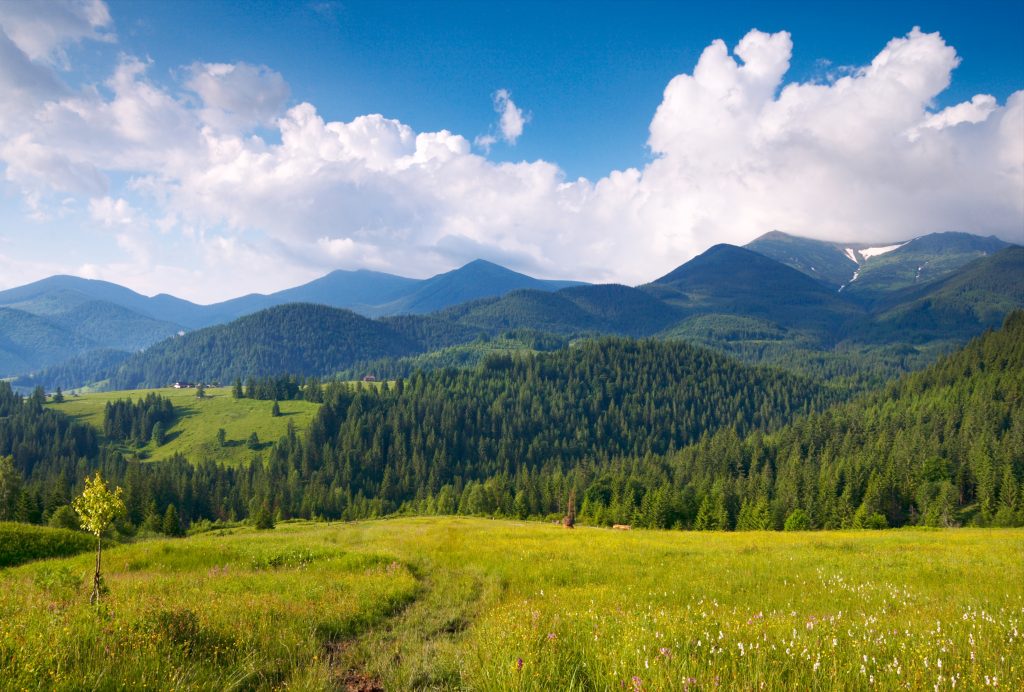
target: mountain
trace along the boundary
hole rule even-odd
[[[515,290],[530,289],[541,291],[553,291],[569,286],[580,285],[581,282],[540,280],[505,268],[490,262],[478,259],[452,271],[419,282],[401,295],[389,301],[373,306],[367,306],[367,315],[424,314],[478,299],[500,296]]]
[[[111,379],[111,386],[122,389],[144,387],[166,386],[178,380],[226,383],[236,378],[259,377],[288,373],[306,375],[330,375],[355,363],[385,356],[400,356],[418,352],[421,348],[386,325],[345,310],[310,304],[291,304],[271,308],[239,319],[225,325],[213,326],[163,341],[130,358],[121,365]]]
[[[872,304],[899,290],[945,277],[972,261],[998,251],[1011,245],[993,236],[984,237],[958,232],[934,233],[909,240],[880,246],[815,240],[773,231],[754,240],[745,247],[780,262],[847,294],[861,303]]]
[[[797,330],[823,344],[833,341],[838,332],[850,321],[863,316],[863,311],[821,283],[794,269],[751,250],[721,243],[641,289],[679,309],[686,314],[727,314],[754,318],[785,329]]]
[[[896,298],[889,301],[875,318],[876,324],[883,328],[897,329],[905,334],[912,334],[916,340],[941,338],[963,340],[975,335],[986,329],[997,327],[1011,310],[1024,308],[1024,247],[1010,246],[972,262],[944,278],[898,292]]]
[[[677,309],[638,289],[620,285],[603,285],[571,287],[552,293],[533,290],[514,291],[498,299],[484,300],[455,307],[439,314],[460,324],[477,328],[491,334],[507,330],[523,329],[567,335],[590,334],[611,334],[629,336],[646,336],[653,335],[681,318],[681,313]]]
[[[95,346],[85,338],[69,337],[63,329],[44,318],[23,311],[0,307],[0,377],[5,377],[54,364]]]
[[[102,301],[118,306],[158,321],[190,328],[206,325],[207,311],[205,307],[165,294],[147,297],[114,283],[63,275],[58,275],[15,288],[0,291],[0,306],[10,307],[39,315],[63,314],[86,302]]]
[[[333,303],[364,301],[355,309],[391,316],[349,324],[352,331],[369,335],[365,345],[320,359],[289,353],[288,348],[306,349],[309,344],[263,340],[258,358],[243,338],[228,337],[215,353],[199,348],[189,338],[162,343],[150,356],[132,358],[120,367],[133,375],[115,379],[119,386],[179,379],[224,379],[224,373],[321,375],[340,370],[355,372],[371,363],[382,372],[398,372],[380,359],[418,356],[404,364],[474,363],[491,350],[544,350],[567,339],[596,335],[647,336],[694,341],[751,363],[770,364],[866,387],[922,365],[1000,321],[1012,309],[1024,306],[1020,248],[995,239],[955,234],[931,234],[902,245],[852,248],[775,233],[761,237],[753,246],[785,254],[788,263],[827,267],[833,277],[855,262],[857,279],[842,288],[751,249],[719,244],[646,286],[579,285],[537,280],[481,260],[422,282],[375,272],[334,272],[309,284],[266,296],[255,294],[212,306],[192,306],[221,316],[259,308],[268,301],[304,298]],[[81,356],[68,366],[37,373],[34,382],[59,382],[65,389],[107,379],[117,359],[107,351],[132,351],[178,330],[173,323],[156,321],[85,294],[85,290],[150,310],[161,297],[147,298],[113,285],[57,276],[46,291],[41,284],[0,293],[0,299],[44,314],[46,323],[7,316],[12,328],[0,350],[9,374],[55,363],[51,358]],[[297,329],[312,334],[316,326],[282,321],[289,312],[272,312],[259,318],[268,332]],[[929,260],[938,279],[925,272],[916,280],[906,278],[908,265]],[[49,360],[32,360],[25,345],[46,340]],[[463,349],[435,358],[418,358],[421,354],[452,347]],[[162,369],[151,364],[162,357],[174,366]],[[50,343],[69,344],[67,351],[54,351]],[[95,359],[81,349],[103,349]],[[80,380],[94,364],[93,380]],[[43,339],[40,329],[56,329]],[[386,296],[391,302],[367,305]]]
[[[860,265],[855,252],[847,252],[840,244],[795,236],[777,231],[772,231],[747,244],[745,248],[759,253],[808,275],[837,290],[847,282]]]
[[[299,286],[270,294],[252,294],[209,306],[219,313],[236,317],[271,307],[291,303],[311,303],[350,309],[361,314],[370,314],[377,305],[395,300],[413,290],[423,282],[418,280],[370,270],[335,270],[320,278]]]
[[[901,289],[930,282],[950,275],[974,260],[990,255],[1011,245],[995,237],[983,237],[962,233],[949,232],[932,234],[913,239],[888,252],[868,258],[862,264],[855,278],[843,289],[851,298],[867,303],[874,303],[885,299],[888,294]]]
[[[459,269],[421,281],[369,270],[335,271],[306,284],[270,294],[251,294],[219,303],[199,305],[165,294],[148,297],[113,283],[70,276],[54,276],[21,287],[0,291],[0,306],[18,311],[23,317],[6,316],[9,330],[0,342],[0,377],[38,371],[91,351],[136,351],[180,332],[224,323],[279,305],[310,303],[350,309],[364,315],[389,315],[432,312],[465,301],[501,295],[522,288],[553,291],[578,282],[538,280],[479,259]],[[80,364],[58,370],[63,376],[70,372],[84,372]],[[84,362],[108,362],[106,356]],[[53,373],[43,375],[42,380],[51,381]]]
[[[196,305],[170,297],[148,298],[116,284],[67,276],[55,276],[28,285],[0,292],[0,308],[7,311],[0,354],[0,375],[6,376],[39,370],[93,350],[111,350],[132,351],[142,349],[183,329],[180,323],[153,317],[164,312],[178,316],[190,316],[188,306],[198,309]]]
[[[94,350],[131,351],[141,349],[180,330],[180,326],[151,319],[111,303],[93,300],[61,305],[50,296],[47,300],[31,303],[27,301],[19,305],[39,309],[41,314],[8,307],[0,307],[0,376],[8,376],[30,372],[56,365]]]

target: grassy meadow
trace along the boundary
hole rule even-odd
[[[931,689],[1024,688],[1024,530],[922,530],[786,533],[764,532],[706,533],[608,530],[583,527],[572,531],[546,524],[464,518],[405,518],[353,523],[285,523],[266,533],[245,528],[115,547],[105,555],[107,594],[98,612],[88,605],[90,554],[32,563],[0,572],[0,687],[21,688],[373,689],[578,690],[754,689]]]
[[[231,387],[205,389],[205,399],[197,399],[195,389],[178,389],[170,388],[101,392],[65,396],[64,403],[47,405],[90,425],[102,432],[106,402],[122,399],[137,400],[152,392],[170,400],[176,412],[176,423],[167,431],[165,443],[157,448],[151,440],[143,448],[127,450],[150,460],[162,460],[180,452],[193,461],[207,458],[235,465],[248,462],[254,453],[245,444],[254,430],[263,445],[272,444],[285,434],[289,422],[293,423],[297,431],[305,431],[320,405],[300,400],[279,401],[281,417],[271,416],[273,401],[231,397]],[[217,443],[217,430],[224,427],[227,443],[223,448]]]

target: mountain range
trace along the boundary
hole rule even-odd
[[[458,269],[422,280],[365,270],[348,271],[337,270],[304,285],[270,294],[252,294],[210,305],[200,305],[165,294],[147,297],[114,283],[61,275],[0,292],[0,377],[40,370],[96,350],[138,351],[171,336],[214,325],[222,324],[272,307],[294,303],[309,303],[348,309],[365,316],[428,313],[471,300],[501,295],[520,288],[552,292],[581,282],[540,280],[479,259]]]
[[[526,337],[524,348],[544,334],[574,337],[604,334],[686,339],[723,350],[748,361],[795,367],[807,361],[829,362],[837,374],[870,364],[886,376],[916,365],[998,323],[1011,309],[1024,306],[1024,248],[965,233],[934,234],[881,247],[818,241],[772,231],[744,248],[719,244],[651,283],[636,287],[542,281],[481,260],[423,281],[368,271],[335,271],[311,283],[269,295],[251,295],[205,307],[165,295],[147,298],[115,284],[59,276],[0,293],[0,372],[10,375],[35,371],[35,377],[19,379],[19,384],[74,387],[101,380],[118,387],[157,386],[179,379],[215,380],[291,373],[324,376],[383,359],[410,358],[442,348],[471,345],[481,355],[495,336]]]

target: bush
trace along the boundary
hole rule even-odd
[[[268,530],[276,528],[273,514],[268,507],[263,506],[253,515],[253,521],[256,529],[261,530]]]
[[[810,516],[802,509],[798,508],[789,514],[785,521],[784,526],[784,531],[804,531],[811,530],[812,526]]]
[[[81,528],[80,519],[74,509],[69,505],[64,505],[55,510],[51,516],[48,523],[50,527],[76,531]]]
[[[860,528],[874,530],[878,530],[885,529],[889,527],[886,517],[880,513],[872,513],[862,518],[860,522]]]
[[[44,527],[12,522],[0,522],[0,567],[12,566],[39,559],[69,556],[95,549],[95,539],[89,535],[81,532],[64,529]]]

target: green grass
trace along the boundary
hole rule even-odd
[[[137,400],[152,392],[171,400],[176,412],[176,423],[167,431],[165,444],[156,448],[151,440],[142,449],[125,448],[150,460],[166,459],[176,453],[183,454],[192,461],[207,458],[231,464],[241,464],[251,459],[253,453],[245,443],[254,430],[263,445],[272,444],[285,434],[290,420],[300,433],[306,429],[318,410],[319,405],[304,401],[280,401],[279,405],[282,416],[271,417],[273,402],[232,397],[230,388],[207,388],[205,399],[197,399],[195,389],[158,389],[117,391],[82,394],[78,396],[67,395],[64,403],[48,405],[93,426],[102,432],[104,407],[107,402],[129,398]],[[217,442],[217,430],[224,427],[228,444],[222,448]]]
[[[0,568],[11,566],[34,560],[73,555],[95,549],[95,540],[90,534],[63,529],[46,527],[14,522],[0,522]]]
[[[108,553],[105,572],[110,591],[98,615],[87,605],[89,555],[23,566],[0,573],[0,677],[11,687],[101,688],[156,687],[345,689],[390,689],[563,690],[743,689],[928,689],[979,688],[996,681],[1004,690],[1024,687],[1024,530],[995,530],[769,533],[622,532],[584,527],[571,532],[551,525],[463,518],[417,518],[342,524],[285,523],[269,533],[245,529],[117,547]]]

